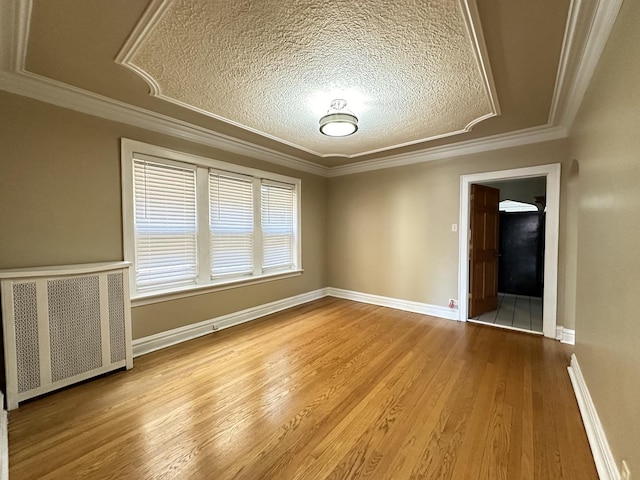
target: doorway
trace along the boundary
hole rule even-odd
[[[476,208],[475,196],[478,189],[495,192],[495,198],[492,207],[497,220],[494,258],[496,275],[496,300],[491,308],[477,309],[478,302],[469,299],[469,319],[475,322],[511,328],[541,334],[543,330],[543,315],[542,300],[544,284],[543,276],[545,211],[546,203],[546,177],[529,177],[521,179],[513,179],[472,184],[471,214],[470,279],[470,295],[474,298],[474,273],[477,264],[473,261],[478,247],[474,244],[474,232],[478,229],[474,224],[478,217],[473,213]]]
[[[547,165],[461,176],[460,203],[459,270],[459,320],[468,322],[468,294],[470,286],[469,278],[470,268],[469,242],[470,236],[470,197],[471,185],[537,177],[544,177],[546,184],[546,203],[544,241],[544,258],[542,264],[542,279],[544,286],[542,294],[542,332],[546,337],[555,338],[556,333],[558,238],[559,206],[560,180],[560,164]],[[515,305],[516,300],[507,300]]]

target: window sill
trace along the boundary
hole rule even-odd
[[[213,284],[201,285],[192,285],[176,289],[135,294],[131,298],[131,306],[136,307],[168,301],[225,290],[293,277],[302,275],[303,269],[268,274],[257,277],[238,279]]]

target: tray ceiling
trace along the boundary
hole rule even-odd
[[[71,89],[148,112],[181,125],[192,125],[194,133],[258,149],[326,167],[345,166],[388,158],[548,125],[570,0],[506,1],[446,0],[423,2],[377,0],[358,6],[357,2],[248,0],[109,0],[3,0],[2,6],[16,4],[28,22],[16,32],[26,32],[24,48],[18,49],[16,69],[31,79],[42,79],[52,85]],[[328,138],[318,132],[318,120],[327,111],[331,100],[345,96],[349,107],[360,119],[360,130],[349,138]]]
[[[466,132],[476,123],[497,114],[498,109],[480,27],[473,0],[444,0],[432,2],[373,0],[365,3],[332,1],[264,0],[260,2],[229,0],[159,0],[152,3],[133,33],[117,60],[142,76],[149,84],[153,95],[320,156],[357,156]],[[344,138],[327,138],[318,131],[318,121],[334,98],[346,99],[348,108],[359,118],[360,129],[355,135]]]

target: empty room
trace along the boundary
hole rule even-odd
[[[635,296],[640,289],[640,56],[640,3],[630,0],[465,0],[373,2],[265,0],[0,0],[0,292],[2,319],[0,479],[472,479],[629,480],[640,476],[640,326]]]

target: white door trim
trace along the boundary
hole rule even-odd
[[[560,193],[560,182],[561,164],[550,164],[539,166],[465,175],[460,176],[459,259],[458,294],[459,304],[459,321],[468,321],[469,261],[469,253],[468,249],[470,226],[469,210],[470,194],[470,185],[474,183],[526,178],[531,177],[545,176],[547,181],[546,192],[546,216],[544,272],[543,313],[543,333],[545,337],[556,338],[557,310],[557,285]]]

